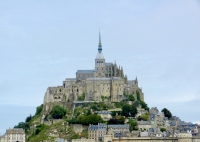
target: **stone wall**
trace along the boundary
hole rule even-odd
[[[95,142],[95,140],[93,139],[72,139],[72,142]]]
[[[182,137],[176,138],[178,137],[169,138],[165,138],[149,137],[123,137],[119,139],[120,138],[112,138],[112,136],[106,135],[104,137],[104,142],[112,141],[113,142],[200,142],[200,137]]]
[[[200,142],[200,137],[192,137],[192,142]]]
[[[83,130],[88,130],[88,127],[90,127],[85,125],[79,124],[70,124],[70,128],[71,126],[73,130],[75,133],[82,133]]]
[[[144,137],[146,138],[142,137],[131,137],[133,138],[129,137],[125,137],[120,139],[116,138],[114,138],[113,137],[112,142],[178,142],[178,139],[176,138],[156,138]]]

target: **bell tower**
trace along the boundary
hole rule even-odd
[[[99,38],[98,51],[95,61],[95,77],[100,77],[98,78],[105,77],[105,69],[106,71],[105,65],[105,61],[102,51],[101,36],[99,31]]]

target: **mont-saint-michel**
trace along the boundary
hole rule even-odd
[[[43,105],[44,105],[44,111],[47,112],[51,109],[54,104],[59,103],[65,107],[67,102],[82,101],[90,101],[103,102],[104,100],[112,102],[120,102],[128,99],[124,94],[132,94],[134,98],[140,98],[144,102],[144,95],[141,88],[138,87],[138,79],[132,80],[128,80],[128,78],[125,74],[122,66],[117,66],[117,63],[106,62],[106,61],[103,55],[102,49],[101,36],[99,32],[99,40],[96,58],[94,61],[95,65],[93,70],[77,70],[76,74],[76,78],[66,78],[63,82],[63,86],[53,87],[49,87],[45,93]]]
[[[94,61],[94,65],[93,70],[77,70],[74,78],[67,78],[63,81],[61,86],[53,87],[48,87],[44,96],[43,105],[36,107],[36,112],[34,116],[30,115],[25,120],[25,122],[21,122],[12,129],[12,128],[7,129],[5,134],[0,137],[0,142],[38,142],[42,141],[47,142],[116,142],[136,142],[140,141],[151,142],[153,141],[158,142],[200,142],[200,125],[189,122],[186,122],[171,113],[167,108],[163,108],[160,112],[157,107],[149,108],[147,104],[145,103],[144,94],[139,86],[137,77],[133,80],[129,79],[125,73],[122,66],[118,66],[116,62],[106,62],[104,57],[100,32],[99,33],[99,40],[96,57]]]

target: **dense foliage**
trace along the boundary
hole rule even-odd
[[[96,111],[99,110],[96,105],[92,105],[90,108]]]
[[[78,97],[78,101],[84,101],[85,99],[85,93],[82,94],[82,95]]]
[[[91,124],[95,125],[99,123],[103,123],[103,119],[98,115],[95,114],[91,114],[87,116],[81,115],[79,115],[77,119],[74,118],[67,121],[71,124],[80,124],[87,125]]]
[[[52,117],[52,118],[56,119],[60,119],[64,116],[66,115],[66,111],[63,107],[59,105],[55,105],[50,112],[50,114]]]
[[[162,132],[166,131],[166,128],[160,128],[161,133]]]
[[[135,117],[135,116],[137,113],[137,109],[134,105],[124,104],[122,107],[122,115],[127,117],[131,117],[129,116],[134,117]]]
[[[27,117],[25,121],[27,123],[28,121],[29,123],[32,118],[31,113],[30,116]]]
[[[131,101],[135,101],[135,99],[133,95],[132,94],[128,96],[128,100]]]
[[[145,109],[145,110],[149,110],[149,108],[147,104],[145,102],[141,101],[140,102],[141,107]]]
[[[30,129],[30,127],[28,123],[23,122],[19,122],[18,125],[15,125],[14,128],[22,128],[26,131]]]
[[[35,115],[40,115],[42,111],[43,107],[43,104],[42,104],[36,108],[36,112]]]
[[[128,123],[130,127],[129,128],[130,131],[137,130],[138,130],[137,123],[135,120],[130,119]]]
[[[136,91],[137,100],[140,101],[141,101],[140,95],[139,91]]]
[[[138,121],[144,120],[142,121],[147,121],[149,117],[148,113],[147,113],[143,114],[143,115],[138,117]]]
[[[172,113],[166,108],[165,108],[161,110],[163,111],[161,112],[164,112],[165,117],[171,118],[172,117]]]
[[[113,118],[111,118],[108,122],[108,124],[124,124],[125,118],[122,116],[117,116]]]

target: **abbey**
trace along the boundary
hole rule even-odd
[[[139,94],[140,99],[144,102],[144,95],[142,92],[141,88],[138,87],[138,83],[137,76],[135,80],[128,80],[127,76],[124,73],[123,68],[119,66],[115,63],[106,62],[102,52],[101,36],[99,32],[99,37],[98,52],[95,59],[95,65],[94,70],[77,70],[76,74],[76,78],[66,78],[63,82],[63,86],[53,87],[48,87],[44,97],[44,108],[47,112],[51,108],[53,103],[59,103],[65,107],[67,103],[75,101],[102,101],[106,98],[107,101],[114,102],[119,102],[127,99],[127,96],[131,94],[137,99],[138,98],[137,94]]]

